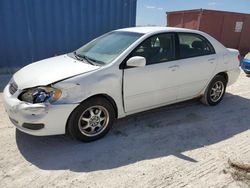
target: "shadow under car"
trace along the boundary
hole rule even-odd
[[[218,105],[214,107],[207,107],[201,104],[197,101],[189,101],[130,116],[116,121],[110,133],[104,138],[94,142],[88,143],[82,143],[71,139],[65,136],[60,136],[38,137],[28,135],[16,130],[16,141],[18,148],[25,159],[41,169],[48,170],[56,170],[67,169],[78,172],[86,172],[99,170],[110,169],[134,163],[140,161],[173,155],[182,159],[192,162],[197,162],[197,160],[183,155],[182,152],[199,148],[208,145],[214,144],[229,138],[250,128],[250,119],[249,112],[250,100],[239,96],[226,93],[224,100]]]

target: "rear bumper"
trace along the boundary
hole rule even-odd
[[[228,78],[228,82],[227,86],[229,86],[235,83],[239,77],[241,71],[239,67],[232,70],[228,71],[227,70]]]
[[[41,136],[50,135],[65,134],[65,128],[67,121],[68,117],[78,104],[58,104],[54,105],[50,104],[32,104],[24,102],[19,100],[16,95],[11,95],[9,91],[9,85],[7,85],[4,90],[3,95],[4,106],[12,123],[21,131],[32,135]]]

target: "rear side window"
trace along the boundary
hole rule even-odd
[[[175,45],[174,34],[168,33],[164,34],[161,34],[150,37],[143,42],[132,52],[131,56],[141,56],[146,58],[147,65],[154,64],[158,63],[165,62],[175,59]]]
[[[212,46],[208,40],[201,36],[196,34],[182,33],[180,33],[178,34],[179,38],[179,44],[180,54],[180,58],[185,58],[201,56],[205,55],[214,54],[215,52],[214,48]]]

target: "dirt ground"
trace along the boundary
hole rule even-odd
[[[250,159],[250,79],[242,73],[236,84],[228,88],[224,99],[220,105],[213,107],[204,106],[197,101],[190,101],[117,120],[111,132],[103,139],[88,144],[74,141],[65,136],[35,137],[17,131],[9,121],[2,104],[2,94],[0,94],[0,187],[75,187],[172,187],[218,187],[229,188],[250,186],[247,181],[235,178],[228,164],[228,159],[237,156],[243,156]]]

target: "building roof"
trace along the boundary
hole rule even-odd
[[[217,10],[205,9],[199,8],[201,9],[192,9],[186,10],[170,11],[166,12],[166,14],[174,14],[183,13],[198,12],[212,12],[216,13],[229,14],[235,14],[246,15],[250,15],[249,13],[233,12],[229,11]]]

